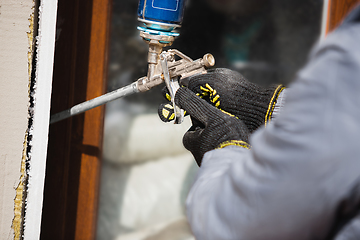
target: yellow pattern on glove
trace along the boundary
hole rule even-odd
[[[280,94],[286,87],[282,86],[284,85],[279,85],[274,92],[272,97],[268,106],[268,109],[265,116],[265,127],[271,121],[272,115],[274,109],[278,98]]]
[[[239,140],[228,140],[230,141],[226,141],[220,144],[216,149],[221,149],[225,147],[233,145],[233,146],[237,146],[242,147],[248,149],[252,148],[251,147],[250,144],[247,143],[247,142]]]
[[[172,104],[167,103],[169,104],[162,104],[159,106],[158,113],[161,120],[165,122],[169,122],[175,118],[174,109],[172,105]]]

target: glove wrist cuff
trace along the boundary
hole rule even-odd
[[[279,96],[281,93],[285,88],[282,84],[278,85],[273,93],[273,94],[270,100],[267,111],[265,115],[265,126],[271,121],[273,112],[277,101]]]
[[[229,140],[224,142],[223,142],[220,144],[219,145],[216,149],[221,149],[225,147],[233,145],[234,146],[242,147],[248,149],[252,148],[251,147],[250,144],[247,143],[247,142],[239,140]]]

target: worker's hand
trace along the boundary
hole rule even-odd
[[[200,166],[203,157],[206,152],[218,148],[222,148],[226,146],[233,145],[249,148],[248,140],[249,132],[245,124],[241,120],[234,116],[218,109],[197,96],[196,94],[187,88],[180,88],[175,95],[175,103],[189,114],[192,120],[192,126],[183,137],[183,143],[186,149],[192,153],[198,165]]]
[[[175,119],[175,113],[174,108],[171,101],[171,97],[168,90],[166,86],[162,89],[162,94],[164,97],[164,98],[169,102],[160,104],[158,108],[158,114],[160,118],[163,122],[170,122]],[[184,112],[184,116],[188,115],[185,110]]]
[[[281,85],[274,85],[266,88],[250,82],[239,73],[226,68],[220,68],[207,72],[209,73],[197,75],[184,79],[187,83],[189,89],[193,91],[199,96],[216,107],[232,114],[236,116],[245,123],[250,132],[252,132],[260,126],[270,121],[275,104],[280,93],[285,88]]]

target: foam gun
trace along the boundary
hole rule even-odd
[[[98,97],[74,106],[71,108],[51,116],[50,120],[50,124],[57,122],[104,104],[110,101],[136,93],[147,91],[153,87],[165,82],[170,94],[175,113],[175,118],[174,123],[178,124],[182,122],[184,117],[183,110],[176,106],[174,100],[175,94],[180,86],[179,81],[193,75],[206,73],[208,68],[215,65],[215,58],[210,54],[205,54],[201,59],[193,60],[176,49],[170,49],[163,52],[163,47],[171,46],[175,38],[180,34],[175,30],[180,27],[182,22],[184,6],[184,0],[140,0],[138,10],[138,18],[140,25],[138,28],[140,35],[149,46],[148,59],[148,71],[147,75],[128,85]],[[186,86],[186,82],[181,84]]]

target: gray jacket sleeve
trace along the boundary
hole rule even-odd
[[[298,73],[296,81],[287,89],[285,106],[279,115],[265,128],[260,129],[253,134],[250,141],[251,150],[233,146],[211,151],[205,154],[198,176],[187,198],[187,215],[196,240],[219,240],[223,239],[250,240],[287,240],[330,239],[341,229],[360,207],[360,59],[360,31],[359,14],[355,20],[346,22],[312,51],[307,65]]]

